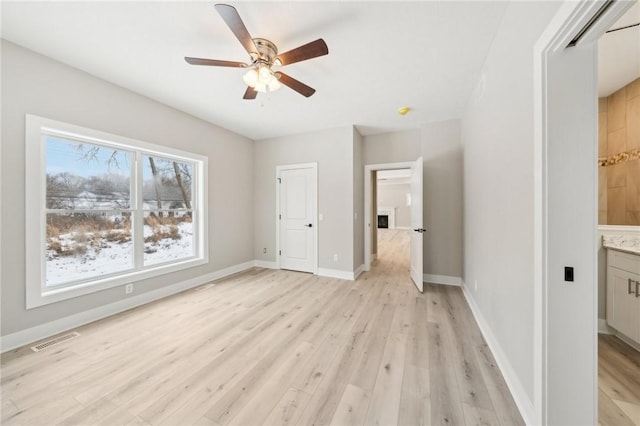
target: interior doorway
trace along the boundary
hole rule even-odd
[[[598,241],[603,243],[597,247],[598,269],[597,285],[598,309],[598,420],[600,424],[640,425],[640,333],[640,299],[635,293],[634,283],[640,280],[640,189],[640,3],[636,3],[598,39],[598,150],[597,154],[598,174]]]
[[[597,72],[597,41],[634,3],[623,1],[594,2],[565,2],[534,48],[535,123],[534,162],[534,283],[534,340],[536,349],[534,356],[534,402],[539,424],[598,424],[597,305],[597,204],[597,170],[593,160],[597,157]]]
[[[365,166],[365,264],[363,268],[367,271],[371,269],[372,262],[386,252],[379,244],[391,244],[407,240],[409,244],[410,261],[408,267],[411,278],[419,291],[423,292],[423,238],[422,185],[422,166],[423,160],[421,156],[416,161],[370,165]]]

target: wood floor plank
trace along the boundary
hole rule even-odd
[[[335,411],[330,423],[332,425],[355,426],[364,424],[365,418],[370,401],[370,397],[363,389],[348,383],[345,389]]]
[[[429,345],[430,371],[430,388],[431,424],[436,425],[451,425],[464,424],[464,415],[462,409],[462,403],[457,384],[457,379],[454,365],[448,362],[449,357],[452,347],[448,342],[445,333],[447,329],[442,327],[437,323],[428,323],[430,345]]]
[[[293,388],[289,388],[276,405],[261,424],[266,426],[273,425],[289,426],[297,423],[302,412],[302,408],[306,405],[310,397],[310,395],[301,390]]]
[[[634,426],[633,422],[608,396],[601,391],[599,391],[599,411],[598,415],[600,424],[604,426]]]
[[[375,387],[371,390],[372,395],[365,423],[371,425],[382,425],[397,424],[399,415],[401,392],[404,374],[406,353],[411,312],[405,304],[397,304],[384,348],[375,383]]]
[[[422,426],[431,424],[431,411],[429,370],[410,364],[406,364],[403,379],[398,419],[397,424],[408,426]]]

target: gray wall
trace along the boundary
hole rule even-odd
[[[427,231],[424,235],[424,273],[429,274],[457,277],[462,277],[463,239],[463,221],[462,217],[463,207],[463,158],[460,137],[460,123],[457,119],[423,125],[421,134],[423,163],[423,211],[424,219],[423,226]]]
[[[2,40],[2,151],[1,155],[2,191],[1,334],[5,335],[123,299],[125,295],[121,287],[114,288],[25,311],[25,214],[24,210],[25,172],[25,114],[29,113],[90,128],[205,155],[209,158],[209,237],[210,264],[135,283],[137,294],[213,272],[220,269],[252,260],[253,232],[253,142],[247,139],[87,74]]]
[[[318,162],[318,213],[323,215],[323,220],[318,222],[319,242],[319,267],[324,268],[352,272],[354,264],[354,133],[352,125],[317,132],[274,138],[256,141],[254,152],[255,158],[254,181],[255,194],[254,201],[255,214],[254,221],[254,255],[256,260],[275,261],[276,233],[275,211],[276,193],[275,181],[277,165]],[[338,255],[338,262],[333,260],[334,253]],[[263,254],[263,248],[267,248],[267,253]]]
[[[365,165],[413,161],[419,157],[423,156],[423,224],[427,231],[424,235],[424,249],[423,262],[425,274],[458,277],[462,276],[462,148],[460,142],[460,122],[456,120],[424,124],[421,129],[381,134],[364,137],[364,151]]]
[[[367,165],[383,163],[388,163],[414,161],[421,155],[420,136],[420,129],[413,130],[394,132],[365,136],[363,139],[363,150],[364,164]]]
[[[534,385],[534,328],[533,295],[534,258],[533,249],[534,214],[533,137],[534,122],[533,99],[533,46],[560,4],[549,2],[510,3],[482,70],[480,81],[468,105],[462,121],[462,142],[464,155],[464,280],[471,297],[515,375],[511,381],[517,380],[533,405]]]
[[[395,207],[395,228],[409,228],[411,225],[411,219],[410,208],[406,203],[406,194],[410,193],[410,186],[408,183],[400,184],[391,184],[380,182],[378,182],[377,190],[377,202],[378,208],[383,207]]]

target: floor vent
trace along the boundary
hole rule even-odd
[[[74,338],[81,335],[77,332],[70,332],[72,333],[65,334],[52,339],[31,347],[34,352],[38,352],[58,344]]]

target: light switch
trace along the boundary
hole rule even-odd
[[[323,219],[323,214],[319,214],[319,220],[322,221]]]

